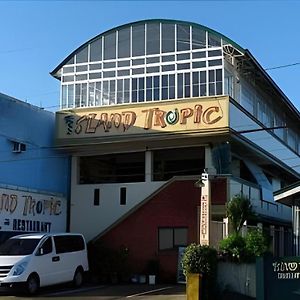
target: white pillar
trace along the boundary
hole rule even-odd
[[[153,175],[153,165],[152,160],[153,162],[152,155],[152,151],[147,150],[145,153],[145,181],[147,182],[151,182],[153,178],[152,173]]]

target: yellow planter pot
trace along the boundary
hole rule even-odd
[[[186,288],[187,300],[200,300],[200,297],[202,285],[202,274],[194,273],[190,273],[192,274],[188,274],[187,279],[187,284]]]

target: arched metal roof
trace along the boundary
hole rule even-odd
[[[246,50],[236,43],[227,37],[220,33],[212,29],[197,23],[179,20],[163,19],[149,19],[147,20],[142,20],[125,24],[108,30],[96,36],[80,46],[76,49],[69,55],[51,72],[50,73],[52,76],[57,77],[56,75],[59,70],[73,57],[90,43],[98,39],[103,36],[121,29],[134,25],[154,23],[167,23],[187,25],[196,27],[209,32],[210,33],[214,34],[216,36],[221,38],[226,41],[240,51],[240,52],[245,53]]]

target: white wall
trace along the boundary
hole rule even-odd
[[[83,233],[88,242],[103,231],[124,215],[131,209],[161,187],[166,182],[143,182],[141,183],[113,184],[103,184],[83,185],[73,184],[71,191],[71,208],[70,231],[77,232]],[[126,205],[120,205],[120,187],[126,187],[127,191],[127,200]],[[94,189],[96,188],[100,189],[100,206],[94,206]]]

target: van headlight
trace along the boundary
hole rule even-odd
[[[24,262],[20,263],[16,265],[15,265],[12,276],[18,276],[22,274],[25,270],[27,266],[28,262]]]

